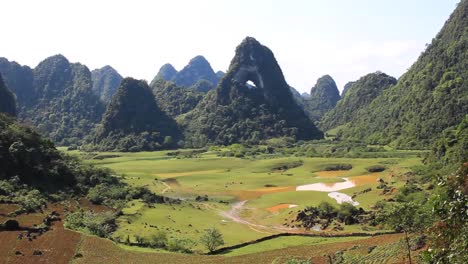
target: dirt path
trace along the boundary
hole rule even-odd
[[[220,212],[220,215],[225,218],[232,220],[234,222],[246,225],[256,232],[272,234],[276,232],[294,231],[298,231],[296,229],[283,227],[279,226],[267,226],[250,222],[250,221],[244,219],[240,216],[240,212],[244,207],[248,200],[244,200],[244,201],[237,202],[233,204],[233,205],[229,211],[224,211]],[[265,230],[258,230],[260,229],[267,229]],[[269,232],[269,231],[273,231],[274,232]]]
[[[162,195],[163,194],[172,189],[166,182],[162,181],[161,181],[164,186],[167,187],[162,191]]]

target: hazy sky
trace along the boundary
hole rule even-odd
[[[284,73],[288,83],[302,92],[310,90],[320,76],[330,74],[336,81],[340,90],[346,82],[357,79],[365,74],[380,70],[398,78],[412,64],[443,25],[460,0],[253,0],[168,0],[164,1],[122,0],[5,0],[1,4],[0,26],[1,24],[0,56],[34,67],[46,57],[60,53],[64,55],[72,62],[80,62],[87,65],[91,70],[110,64],[123,75],[143,79],[151,80],[163,63],[171,62],[179,71],[195,55],[204,55],[215,70],[226,71],[234,54],[235,47],[247,36],[253,36],[273,51]]]

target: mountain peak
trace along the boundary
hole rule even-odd
[[[211,83],[212,87],[216,85],[218,81],[218,77],[213,70],[210,64],[204,56],[198,55],[190,60],[187,66],[186,66],[179,72],[174,75],[172,79],[178,86],[190,87],[194,85],[201,80],[205,80]]]
[[[231,62],[229,69],[213,93],[209,93],[197,106],[194,110],[185,116],[187,138],[191,137],[191,133],[207,135],[203,138],[193,139],[190,146],[200,146],[207,143],[224,144],[229,144],[241,142],[253,142],[274,137],[293,137],[297,139],[306,139],[321,138],[323,135],[306,116],[303,111],[295,102],[289,86],[286,82],[282,72],[271,50],[252,38],[246,38],[236,49],[235,55]],[[273,128],[270,124],[276,124]],[[199,123],[199,119],[204,121]]]

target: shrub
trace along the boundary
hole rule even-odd
[[[168,240],[166,232],[162,231],[158,231],[158,232],[152,235],[151,236],[149,240],[149,244],[151,247],[158,248],[164,248],[167,246],[168,242]]]
[[[374,165],[366,168],[367,171],[372,173],[377,172],[381,172],[386,170],[386,167],[381,165]]]
[[[183,239],[175,238],[168,241],[167,248],[169,251],[185,253],[191,253],[193,252],[192,249],[195,244],[195,242],[189,239]]]
[[[322,170],[327,171],[332,171],[347,170],[351,170],[353,168],[351,164],[330,164],[332,165],[328,165]]]

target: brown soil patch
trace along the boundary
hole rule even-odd
[[[206,170],[202,171],[196,171],[184,172],[166,173],[158,173],[153,175],[155,175],[162,178],[168,178],[185,176],[198,175],[202,174],[206,174],[219,173],[225,171],[223,170]]]
[[[0,204],[0,222],[4,222],[3,221],[8,219],[8,215],[13,212],[20,208],[21,207],[15,204]]]
[[[75,253],[76,248],[80,240],[81,236],[79,233],[64,229],[62,220],[53,223],[50,230],[42,235],[38,236],[30,241],[25,235],[21,240],[17,239],[19,234],[25,234],[25,232],[17,231],[10,231],[0,232],[0,259],[5,263],[67,263],[71,260]],[[22,215],[16,218],[19,222],[21,226],[32,226],[32,224],[40,224],[44,216],[50,212],[55,211],[59,213],[62,219],[64,216],[64,208],[60,205],[54,204],[45,209],[43,214],[38,213],[36,214]],[[34,250],[41,250],[42,256],[33,256]],[[15,255],[17,251],[23,255]]]
[[[381,176],[381,173],[379,172],[375,173],[373,173],[365,175],[349,177],[348,179],[353,182],[356,186],[360,186],[360,185],[376,183],[378,178]]]
[[[274,213],[280,211],[282,209],[286,209],[291,208],[289,207],[293,204],[280,204],[270,207],[266,208],[267,211]]]
[[[172,178],[169,178],[165,179],[162,181],[170,185],[175,186],[180,186],[180,183],[176,180],[178,179]]]
[[[281,187],[261,188],[253,190],[233,190],[225,192],[224,194],[232,195],[234,196],[240,200],[249,200],[261,197],[263,195],[273,193],[292,191],[295,191],[296,187],[289,186],[287,187]]]

